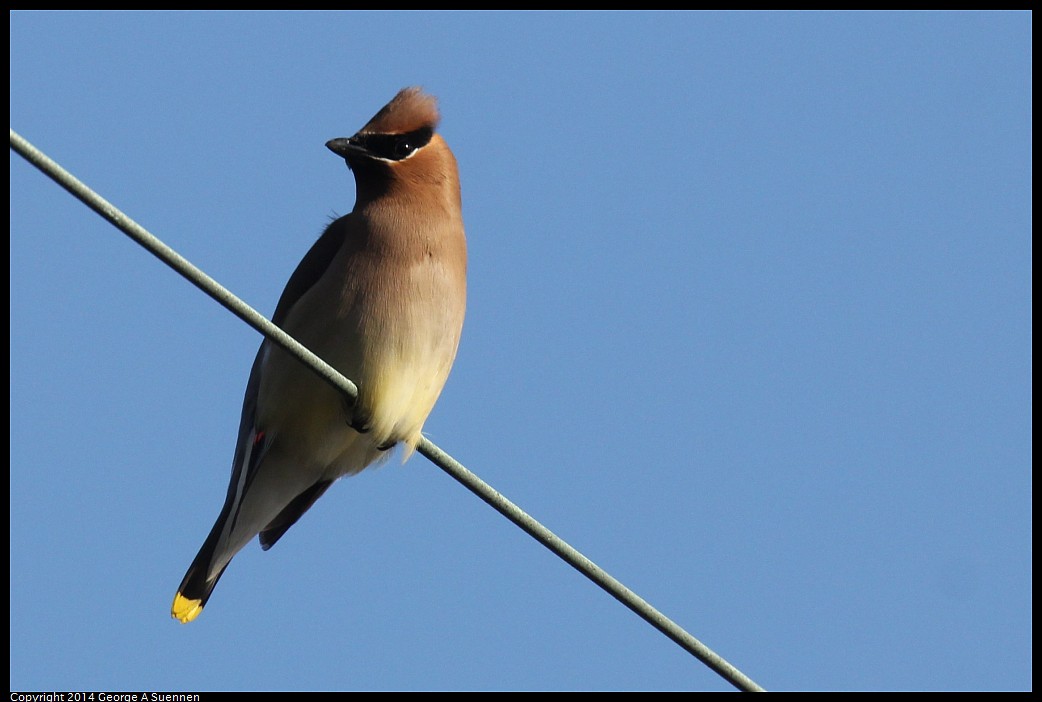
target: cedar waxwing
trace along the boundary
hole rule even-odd
[[[263,550],[269,549],[339,477],[355,474],[388,455],[388,449],[401,441],[407,458],[421,439],[421,430],[446,381],[458,347],[465,311],[466,250],[456,158],[435,130],[439,117],[435,99],[416,88],[405,88],[352,137],[330,140],[325,146],[344,159],[357,180],[354,211],[332,222],[298,265],[277,304],[272,321],[357,384],[359,395],[353,406],[309,369],[267,339],[261,345],[248,380],[227,496],[219,516],[180,585],[172,606],[172,616],[185,624],[198,616],[233,556],[257,534]]]

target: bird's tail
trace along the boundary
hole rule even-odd
[[[227,564],[210,577],[208,573],[213,554],[213,548],[208,540],[204,545],[187,571],[175,596],[171,610],[171,616],[183,623],[191,622],[201,613],[213,590],[226,568]]]

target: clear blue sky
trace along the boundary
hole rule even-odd
[[[330,217],[352,209],[353,176],[323,143],[354,132],[401,87],[418,83],[441,98],[443,133],[460,162],[470,258],[468,315],[457,365],[425,429],[432,439],[763,685],[772,689],[1030,689],[1031,601],[1031,15],[1023,13],[894,14],[20,13],[11,14],[11,126],[259,310],[270,314],[289,274]],[[420,457],[341,481],[267,554],[253,543],[234,560],[201,618],[185,627],[169,619],[170,598],[218,512],[226,489],[243,391],[260,337],[13,154],[11,158],[11,688],[16,689],[205,689],[718,690],[729,686]]]

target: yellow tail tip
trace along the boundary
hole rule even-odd
[[[196,599],[188,599],[178,592],[175,597],[172,605],[171,614],[172,618],[179,620],[183,624],[191,622],[202,612],[203,608],[202,600]]]

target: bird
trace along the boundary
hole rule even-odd
[[[465,314],[467,256],[457,161],[437,129],[441,117],[436,99],[417,86],[403,89],[352,137],[329,140],[325,147],[344,160],[356,179],[354,210],[329,224],[292,273],[276,306],[272,321],[356,384],[359,393],[353,403],[271,340],[262,341],[247,383],[227,496],[217,519],[177,590],[171,609],[172,617],[186,624],[199,616],[232,558],[256,535],[263,550],[269,550],[336,481],[385,460],[393,446],[403,445],[403,462],[416,449],[424,424],[446,382],[457,353]]]

